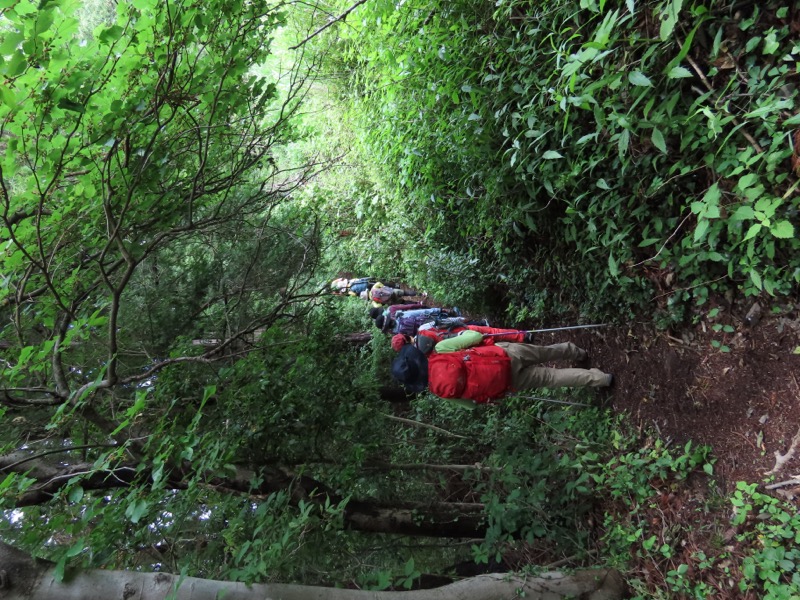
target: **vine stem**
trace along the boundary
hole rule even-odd
[[[675,236],[681,228],[685,222],[692,214],[691,212],[686,215],[666,241],[662,245],[658,252],[653,256],[631,266],[631,268],[634,268],[652,260],[653,260],[659,256],[666,246]]]
[[[462,439],[469,439],[465,436],[459,435],[433,425],[387,414],[383,414],[383,416],[389,419],[406,424],[418,427],[426,428],[454,437]]]

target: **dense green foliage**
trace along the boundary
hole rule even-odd
[[[676,285],[685,289],[669,297],[672,305],[693,297],[701,305],[711,291],[735,287],[747,294],[786,294],[800,281],[795,225],[798,199],[792,171],[793,133],[800,120],[794,113],[798,51],[790,26],[795,10],[779,4],[590,1],[580,2],[424,3],[368,3],[355,23],[339,32],[354,74],[353,114],[369,153],[382,163],[384,179],[390,181],[391,214],[376,209],[361,222],[389,230],[385,246],[403,252],[416,245],[450,262],[459,261],[482,274],[481,282],[507,282],[521,309],[578,307],[596,313],[646,301]],[[438,284],[441,273],[434,268],[430,277]],[[451,281],[460,286],[461,271]]]

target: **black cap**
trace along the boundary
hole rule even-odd
[[[412,393],[422,392],[426,389],[428,382],[428,367],[426,355],[411,344],[406,344],[400,351],[398,357],[393,361],[391,370],[392,376],[404,386],[406,390]]]

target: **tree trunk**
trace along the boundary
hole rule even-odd
[[[418,505],[402,507],[380,505],[366,501],[351,500],[346,506],[344,516],[346,527],[358,531],[420,536],[456,538],[484,538],[486,531],[486,525],[484,519],[483,505],[470,505],[455,503],[434,503],[427,505]]]
[[[347,503],[344,514],[345,525],[348,529],[373,533],[401,534],[414,536],[479,538],[485,536],[484,505],[475,504],[431,502],[427,503],[380,503],[367,499],[352,499]],[[136,463],[118,465],[106,470],[95,470],[90,462],[62,463],[49,463],[40,456],[21,451],[0,457],[0,470],[21,473],[36,480],[36,484],[16,497],[13,505],[17,508],[48,503],[73,477],[81,476],[80,485],[86,490],[100,491],[133,485],[138,472]],[[265,495],[284,490],[290,491],[290,497],[293,504],[304,502],[339,504],[343,499],[318,480],[277,467],[266,467],[257,473],[241,467],[228,478],[212,478],[208,482],[220,490],[246,495]],[[169,475],[172,488],[178,490],[186,488],[185,481],[193,475],[189,472],[179,473],[177,468]],[[254,489],[251,482],[259,477],[261,485]],[[137,475],[146,478],[148,473],[144,470]]]
[[[568,597],[590,600],[621,600],[624,587],[620,574],[615,570],[597,569],[582,571],[567,575],[554,571],[537,578],[517,577],[506,574],[491,574],[474,577],[435,589],[394,592],[379,592],[285,584],[246,584],[188,577],[182,578],[170,574],[104,570],[97,569],[81,571],[60,581],[55,580],[53,563],[36,560],[0,542],[0,596],[5,600],[164,600],[168,597],[180,600],[261,600],[267,598],[274,600],[502,600],[523,596],[529,600],[557,600]]]

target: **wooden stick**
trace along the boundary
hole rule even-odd
[[[289,48],[291,50],[295,50],[310,40],[335,23],[343,20],[356,8],[368,0],[359,0],[338,17],[328,21],[328,22],[298,44]]]
[[[384,417],[406,424],[418,427],[427,428],[444,434],[453,437],[461,439],[469,439],[468,437],[453,433],[439,427],[413,420],[395,416],[386,414],[383,414]]]

